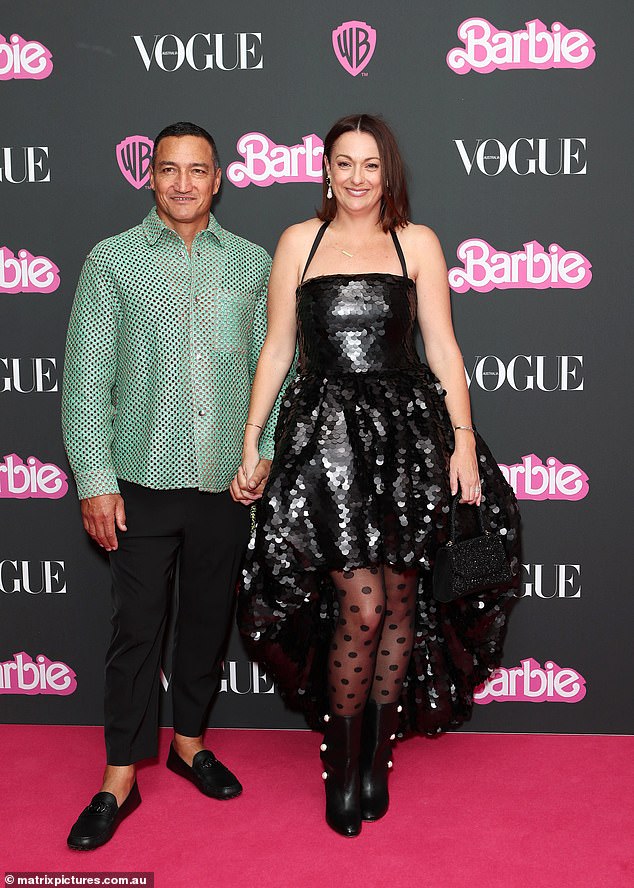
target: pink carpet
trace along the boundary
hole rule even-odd
[[[156,886],[229,888],[373,888],[399,886],[421,888],[624,888],[634,886],[634,737],[451,734],[437,740],[413,739],[397,747],[391,786],[392,806],[383,821],[365,825],[359,839],[346,839],[331,832],[322,820],[323,792],[318,755],[319,736],[306,732],[216,730],[208,733],[208,744],[239,776],[246,789],[240,798],[225,802],[209,800],[164,767],[170,733],[162,731],[160,764],[145,765],[138,776],[144,804],[122,825],[109,845],[88,854],[66,850],[65,839],[70,825],[97,788],[103,759],[101,729],[82,727],[0,726],[1,795],[3,812],[0,824],[0,873],[16,871],[59,872],[153,871]]]

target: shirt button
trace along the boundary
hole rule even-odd
[[[202,355],[200,353],[196,354],[196,356],[197,361],[202,359]]]
[[[200,416],[204,416],[206,415],[206,411],[204,409],[200,409],[198,412],[199,417]]]

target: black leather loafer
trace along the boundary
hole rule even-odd
[[[234,798],[242,792],[242,786],[233,773],[216,758],[210,750],[202,750],[194,756],[191,767],[184,762],[171,745],[166,765],[174,773],[190,781],[206,796],[221,800]]]
[[[105,844],[110,840],[121,821],[135,810],[141,804],[141,798],[136,780],[121,807],[117,805],[116,797],[108,792],[100,792],[95,795],[89,805],[84,809],[71,829],[67,842],[68,847],[73,850],[92,850]]]

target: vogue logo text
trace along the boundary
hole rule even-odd
[[[0,181],[14,184],[51,182],[49,159],[49,148],[45,146],[12,146],[0,148]]]
[[[583,364],[583,356],[579,355],[516,355],[509,360],[503,360],[495,355],[476,356],[465,369],[468,388],[475,384],[484,391],[494,392],[507,385],[516,392],[522,392],[536,390],[544,392],[565,391],[582,391],[584,387]]]
[[[466,172],[469,176],[475,170],[488,177],[496,177],[507,169],[516,175],[523,176],[540,174],[546,176],[569,175],[585,175],[587,171],[586,150],[588,141],[584,138],[561,138],[557,139],[520,137],[507,145],[495,138],[478,139],[468,147],[462,139],[454,141]]]
[[[43,560],[38,561],[12,560],[0,560],[0,593],[11,594],[22,592],[32,595],[47,594],[65,594],[67,591],[64,561]]]
[[[202,71],[216,69],[225,71],[255,69],[263,69],[262,33],[243,32],[229,35],[197,32],[185,40],[175,34],[155,35],[147,40],[141,35],[135,35],[133,38],[147,72],[154,65],[165,72],[173,72],[185,65],[196,71]]]

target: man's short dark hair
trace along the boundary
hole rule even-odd
[[[211,145],[214,166],[217,170],[219,167],[219,159],[215,141],[208,131],[201,127],[191,122],[178,122],[167,126],[159,132],[155,139],[154,144],[152,162],[153,167],[158,145],[162,139],[170,137],[194,136],[204,138]]]

